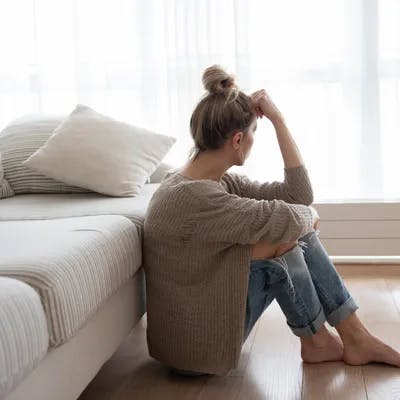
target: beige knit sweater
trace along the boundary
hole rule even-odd
[[[245,311],[251,256],[251,245],[261,240],[275,243],[293,241],[312,230],[313,223],[311,210],[308,206],[313,202],[313,193],[307,170],[303,165],[284,169],[284,182],[266,182],[252,181],[245,175],[227,171],[219,182],[206,179],[196,180],[182,176],[181,168],[168,172],[154,194],[149,204],[144,224],[143,262],[146,275],[147,317],[147,339],[150,355],[168,366],[223,375],[237,367],[243,342]]]

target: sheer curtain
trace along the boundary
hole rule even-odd
[[[119,119],[175,136],[178,140],[164,161],[176,165],[183,165],[193,144],[189,131],[190,116],[197,102],[204,93],[200,77],[207,66],[218,63],[234,74],[240,87],[248,93],[265,87],[283,113],[305,161],[313,183],[316,201],[394,201],[400,198],[399,159],[400,127],[400,2],[396,0],[279,0],[16,0],[1,0],[0,5],[0,128],[12,119],[23,114],[40,112],[68,114],[78,101]],[[264,118],[259,123],[252,152],[245,165],[230,169],[260,180],[283,179],[283,162],[272,125]]]

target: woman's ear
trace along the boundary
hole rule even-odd
[[[241,131],[237,132],[235,132],[235,133],[232,137],[232,144],[235,150],[238,150],[240,147],[243,140],[243,132]]]

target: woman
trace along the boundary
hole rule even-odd
[[[310,205],[313,201],[313,193],[306,167],[282,115],[264,90],[260,90],[249,96],[239,90],[232,75],[227,74],[220,66],[214,65],[204,70],[203,81],[207,93],[195,108],[190,121],[190,129],[197,151],[183,168],[168,172],[150,201],[144,225],[144,265],[146,276],[147,308],[147,338],[150,355],[179,373],[195,375],[208,374],[224,375],[237,366],[242,345],[258,319],[275,297],[286,317],[288,326],[301,342],[301,356],[304,361],[313,363],[340,359],[353,366],[375,361],[400,366],[400,354],[371,334],[358,318],[356,311],[359,307],[349,293],[319,240],[317,226],[319,215]],[[266,182],[252,181],[247,176],[227,171],[232,165],[243,165],[251,150],[258,117],[267,117],[274,126],[284,162],[284,182]],[[335,327],[340,336],[332,334],[325,326],[325,321]]]

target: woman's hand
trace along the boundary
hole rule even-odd
[[[313,228],[316,229],[317,229],[318,224],[320,220],[320,219],[319,215],[317,211],[314,207],[310,206],[308,207],[311,209],[313,216]]]
[[[265,89],[262,89],[257,91],[250,95],[251,98],[254,104],[257,116],[261,118],[265,116],[272,121],[279,119],[283,120],[283,116],[276,106],[273,102],[271,98],[267,93]]]
[[[253,102],[256,111],[257,117],[262,118],[264,115],[259,105],[259,101],[261,92],[261,90],[260,90],[251,94],[250,96]]]

